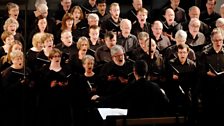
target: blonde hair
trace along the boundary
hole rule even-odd
[[[43,44],[44,42],[44,41],[43,37],[45,33],[44,34],[42,33],[35,33],[32,38],[32,43],[33,47],[37,47],[37,45],[39,42]]]
[[[8,31],[4,31],[1,35],[1,38],[4,43],[5,43],[6,38],[10,36],[10,35],[14,36],[13,35],[12,33]]]
[[[19,5],[15,3],[11,2],[7,3],[6,6],[8,11],[12,9],[13,8],[18,8],[19,10]]]
[[[141,40],[148,39],[149,38],[149,34],[146,32],[139,32],[138,35],[138,39]]]
[[[8,30],[7,29],[10,24],[15,24],[16,25],[16,29],[18,29],[19,25],[18,21],[16,19],[12,18],[8,18],[5,22],[3,28],[4,30]]]
[[[120,3],[113,2],[115,3],[111,3],[110,8],[111,10],[112,7],[116,7],[116,6],[120,7],[119,4]]]
[[[43,42],[49,38],[53,39],[54,41],[54,37],[53,34],[49,33],[44,33],[44,35],[42,37]]]
[[[22,51],[16,50],[11,52],[10,51],[10,55],[11,61],[17,57],[24,57],[24,55]]]
[[[146,8],[142,8],[138,10],[137,15],[139,12],[146,13],[144,14],[148,15],[148,10]]]
[[[90,47],[88,38],[83,36],[79,38],[77,42],[77,48],[80,49],[81,47],[82,42],[85,42],[86,40],[88,48]]]

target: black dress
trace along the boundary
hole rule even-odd
[[[58,71],[50,70],[48,64],[43,70],[41,75],[42,81],[40,97],[40,102],[39,107],[40,111],[39,116],[39,125],[58,126],[70,126],[71,124],[71,110],[69,102],[69,87],[68,80],[70,76],[71,75],[67,73],[64,68]],[[55,85],[52,84],[55,83]]]
[[[29,122],[31,122],[31,120],[33,113],[33,105],[36,103],[32,103],[33,96],[31,92],[32,92],[32,81],[30,80],[31,72],[28,68],[24,69],[25,68],[19,69],[15,69],[11,67],[7,67],[2,73],[2,83],[1,81],[2,92],[3,110],[0,112],[3,112],[3,126],[15,126],[15,125],[19,126],[23,126]]]

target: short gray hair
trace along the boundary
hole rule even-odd
[[[187,38],[187,33],[183,30],[178,30],[175,35],[175,39],[178,39],[185,40],[186,42]]]
[[[110,50],[111,56],[113,56],[120,51],[124,52],[124,48],[120,45],[114,45]]]

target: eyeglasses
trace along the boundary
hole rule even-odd
[[[215,40],[211,40],[214,42],[223,42],[223,39],[213,39]]]
[[[124,56],[124,53],[120,54],[119,54],[112,56],[115,57],[117,58],[118,57]]]

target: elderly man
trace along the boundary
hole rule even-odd
[[[138,43],[137,37],[135,35],[131,34],[132,25],[130,20],[128,19],[122,19],[120,24],[121,34],[118,35],[117,40],[117,44],[122,45],[124,48],[127,55],[139,46]]]
[[[122,46],[118,45],[114,45],[110,50],[112,61],[109,62],[105,64],[104,65],[101,69],[100,75],[101,81],[101,83],[98,88],[99,95],[104,96],[108,96],[113,95],[119,92],[125,88],[133,79],[132,72],[132,63],[125,60],[124,50]],[[104,105],[108,107],[120,107],[124,106],[124,103],[123,105],[121,100],[121,104],[118,102],[112,102],[109,101],[104,103]]]

